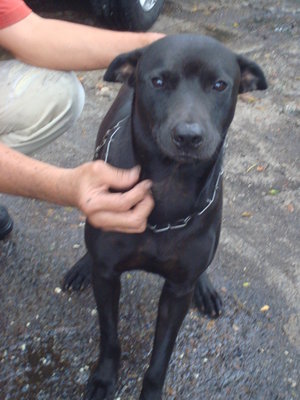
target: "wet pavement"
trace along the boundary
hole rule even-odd
[[[300,310],[299,238],[300,70],[300,1],[281,1],[267,0],[255,1],[215,0],[209,1],[175,0],[166,2],[163,14],[153,28],[167,33],[184,32],[199,32],[217,37],[232,49],[245,54],[262,65],[269,82],[269,90],[240,96],[235,118],[230,131],[225,167],[225,193],[222,235],[217,255],[210,269],[210,276],[223,298],[225,312],[218,320],[210,320],[200,315],[195,308],[191,309],[183,324],[169,367],[163,400],[261,400],[291,400],[300,398],[299,386]],[[82,216],[75,210],[36,201],[1,195],[0,203],[8,206],[16,225],[10,238],[0,244],[0,263],[1,267],[0,296],[2,308],[0,316],[0,398],[4,400],[81,399],[90,369],[96,360],[99,334],[95,305],[91,288],[79,293],[62,293],[60,287],[63,275],[84,252]],[[162,280],[149,274],[135,272],[123,275],[120,317],[120,334],[123,352],[116,399],[125,400],[137,399],[151,350],[156,311]],[[86,104],[82,116],[76,126],[55,142],[35,155],[39,159],[66,167],[74,166],[92,158],[94,143],[99,124],[117,92],[119,86],[105,83],[101,80],[103,72],[78,73],[86,91]],[[83,16],[71,13],[60,14],[79,21]]]

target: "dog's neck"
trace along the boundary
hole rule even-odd
[[[152,190],[155,202],[155,207],[149,219],[149,224],[156,224],[171,223],[194,213],[203,205],[202,193],[206,196],[207,185],[214,168],[221,168],[222,156],[208,163],[195,162],[190,164],[177,162],[166,157],[160,153],[151,135],[146,126],[135,117],[132,121],[131,134],[132,132],[132,143],[137,163],[142,166],[141,179],[151,179],[153,183]],[[211,180],[213,186],[216,181],[213,176]]]

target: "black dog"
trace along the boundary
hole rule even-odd
[[[222,161],[226,134],[234,115],[238,93],[257,89],[262,90],[268,87],[263,73],[257,65],[243,57],[235,54],[213,39],[197,35],[178,35],[167,37],[144,49],[119,56],[110,65],[104,77],[108,81],[126,82],[103,122],[97,138],[95,159],[100,158],[117,167],[128,168],[138,164],[142,166],[141,179],[152,179],[155,207],[149,218],[148,227],[143,234],[125,234],[104,232],[87,224],[85,235],[88,252],[67,277],[64,286],[80,286],[83,279],[87,278],[92,266],[92,281],[99,314],[101,337],[100,356],[96,367],[89,380],[86,398],[90,400],[113,399],[120,357],[120,347],[117,330],[121,272],[133,269],[140,269],[159,274],[166,279],[160,299],[154,345],[150,365],[145,375],[140,400],[161,400],[164,380],[177,333],[188,310],[193,295],[199,308],[210,314],[218,315],[221,308],[221,301],[211,284],[205,271],[212,261],[218,244],[221,224],[222,202]]]

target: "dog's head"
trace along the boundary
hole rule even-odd
[[[199,35],[175,35],[166,37],[145,48],[118,56],[111,64],[105,74],[104,79],[109,81],[120,82],[125,82],[134,88],[135,94],[134,117],[142,120],[146,133],[156,144],[163,155],[179,162],[190,162],[211,160],[222,144],[229,126],[233,118],[238,94],[254,90],[262,90],[267,88],[266,80],[262,71],[258,65],[244,57],[234,53],[214,39]]]

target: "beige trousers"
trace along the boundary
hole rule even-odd
[[[80,115],[83,108],[85,96],[83,88],[76,76],[73,72],[54,71],[30,66],[16,60],[0,61],[0,141],[10,147],[27,154],[31,153],[48,144],[70,128]]]

